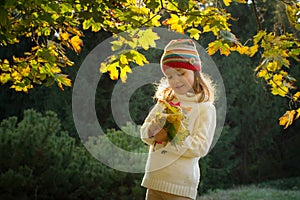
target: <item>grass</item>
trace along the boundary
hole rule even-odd
[[[242,186],[244,187],[239,187],[231,189],[225,190],[216,190],[207,194],[201,196],[196,199],[198,200],[299,200],[300,198],[300,191],[298,190],[283,190],[272,188],[263,188],[256,186]]]

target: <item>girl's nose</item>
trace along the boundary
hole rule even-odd
[[[176,83],[180,82],[180,78],[179,77],[175,77],[174,79],[174,83]]]

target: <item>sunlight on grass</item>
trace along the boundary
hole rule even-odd
[[[244,187],[240,187],[228,190],[217,190],[201,196],[196,199],[199,200],[242,200],[240,199],[247,200],[299,200],[300,198],[300,191],[285,190],[281,190],[268,188],[259,188],[255,186],[251,186],[247,187],[246,186]]]

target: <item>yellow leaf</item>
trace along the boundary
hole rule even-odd
[[[154,15],[151,11],[150,16],[150,17],[152,25],[157,27],[161,26],[161,24],[159,20],[160,20],[161,16],[159,15],[154,16]]]
[[[232,1],[233,0],[223,0],[223,1],[225,5],[225,6],[229,6]]]
[[[240,54],[244,54],[248,53],[249,49],[249,47],[240,45],[236,45],[235,47],[231,47],[231,51],[232,50],[238,51]]]
[[[28,65],[27,67],[20,70],[20,72],[22,75],[23,76],[27,77],[29,74],[31,70],[31,69]]]
[[[297,101],[300,96],[300,92],[298,92],[293,95],[293,100],[296,101]]]
[[[143,15],[147,15],[149,11],[146,7],[139,7],[133,6],[129,8],[133,13],[135,13]]]
[[[52,73],[60,73],[61,72],[61,68],[60,68],[56,66],[52,66],[50,69]]]
[[[286,5],[286,14],[291,25],[293,26],[295,25],[297,20],[296,17],[296,9],[291,5]]]
[[[226,56],[227,56],[231,53],[229,45],[226,43],[222,45],[221,45],[219,49],[221,54],[225,55]]]
[[[200,35],[201,31],[195,28],[192,28],[188,30],[189,31],[186,31],[190,33],[190,37],[195,39],[198,40],[199,40]]]
[[[100,73],[106,73],[108,68],[107,65],[107,63],[106,62],[102,62],[100,65]]]
[[[280,74],[275,74],[273,77],[273,81],[278,84],[278,85],[282,83],[282,78],[284,77]]]
[[[171,14],[171,17],[163,21],[164,26],[165,25],[178,24],[179,20],[179,17],[177,15],[173,14]]]
[[[119,61],[112,62],[112,64],[109,60],[107,64],[107,62],[101,63],[100,72],[103,73],[109,72],[110,76],[111,79],[113,80],[117,80],[119,77],[119,72],[117,68],[120,68],[120,64]],[[114,60],[113,58],[112,60]]]
[[[8,60],[6,59],[5,58],[1,64],[1,59],[0,62],[0,69],[5,72],[11,71],[11,68]]]
[[[284,129],[285,129],[292,124],[294,119],[294,115],[296,114],[296,110],[292,110],[290,111],[286,111],[286,113],[284,115],[279,118],[279,123],[281,126],[285,126]]]
[[[297,109],[297,114],[295,118],[295,120],[299,118],[300,116],[300,108]]]
[[[69,38],[69,34],[67,33],[61,33],[60,36],[61,39],[64,40],[68,40]]]
[[[3,84],[7,83],[10,79],[11,81],[11,77],[9,73],[1,73],[0,76],[0,82]]]
[[[11,77],[15,80],[21,80],[22,78],[22,76],[19,72],[15,71],[11,73]]]
[[[223,41],[217,40],[215,41],[214,41],[210,43],[209,43],[207,51],[209,55],[213,55],[218,49],[220,52],[220,54],[222,54],[226,56],[228,56],[229,55],[231,51],[230,50],[230,46],[226,43],[221,42]]]
[[[56,74],[54,77],[58,85],[63,92],[64,90],[64,89],[62,85],[69,86],[69,88],[72,84],[70,79],[66,77],[68,76],[67,75],[61,74]]]
[[[265,77],[268,73],[269,72],[265,69],[261,69],[257,74],[257,77],[262,78],[260,77]]]
[[[82,41],[78,35],[77,35],[73,37],[72,37],[70,41],[71,44],[76,53],[79,53],[81,50],[81,46],[83,46],[83,42]]]
[[[287,87],[283,85],[280,85],[278,86],[274,84],[272,88],[271,89],[271,93],[274,95],[279,95],[283,97],[285,97],[288,92],[289,91]]]
[[[209,55],[211,55],[215,54],[218,49],[218,46],[216,45],[218,41],[214,41],[208,44],[208,48],[207,51]]]
[[[210,32],[211,30],[210,24],[206,25],[203,27],[203,32]]]
[[[126,56],[122,54],[120,57],[120,60],[121,64],[128,64],[128,60]]]
[[[248,55],[251,57],[255,55],[258,50],[258,45],[256,44],[254,45],[250,47],[249,46],[249,50]]]
[[[170,29],[180,33],[184,33],[185,23],[187,18],[185,17],[187,16],[181,16],[179,17],[175,14],[171,14],[171,18],[167,19],[162,23],[165,25],[170,25]]]
[[[269,62],[267,66],[268,71],[273,72],[275,72],[276,71],[278,67],[277,62]]]
[[[9,62],[6,58],[5,60],[4,58],[3,63],[8,64],[9,64]]]
[[[27,90],[33,88],[33,85],[29,83],[31,82],[25,81],[24,79],[21,81],[15,81],[11,87],[9,88],[14,88],[16,92],[17,91],[22,91],[26,93],[29,91]]]
[[[148,29],[144,31],[139,32],[139,41],[141,46],[146,50],[147,50],[151,47],[155,47],[156,45],[155,40],[159,39],[160,38],[157,33],[153,32],[152,29],[148,28],[150,29]]]
[[[130,50],[130,54],[132,54],[133,58],[133,59],[137,65],[138,64],[139,66],[143,66],[145,64],[143,63],[148,63],[148,62],[145,56],[137,51],[135,50]]]
[[[120,71],[120,77],[122,82],[125,83],[127,79],[127,73],[132,73],[132,72],[131,68],[127,65],[125,67],[121,67],[120,69],[121,73]]]
[[[116,67],[112,68],[108,68],[110,69],[108,70],[110,75],[110,78],[113,80],[117,80],[119,76],[119,72]]]

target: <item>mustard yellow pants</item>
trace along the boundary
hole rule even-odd
[[[179,196],[163,192],[155,190],[147,189],[146,196],[145,200],[192,200],[191,198],[187,197]]]

